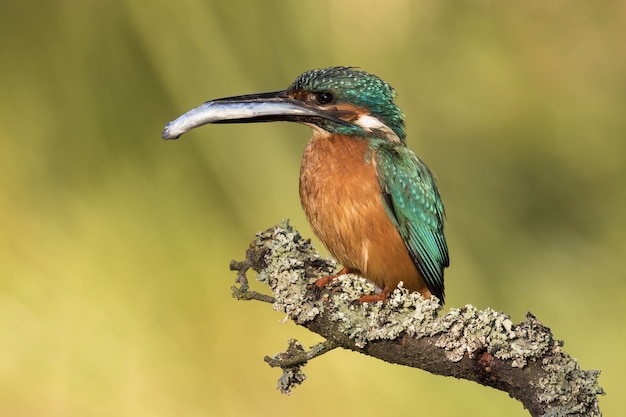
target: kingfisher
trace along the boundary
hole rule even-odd
[[[444,208],[434,175],[422,160],[407,146],[403,111],[395,104],[396,92],[389,84],[373,74],[346,65],[305,71],[285,90],[228,97],[209,101],[187,112],[166,125],[162,135],[163,139],[176,139],[189,130],[209,123],[240,123],[282,121],[296,122],[312,127],[313,134],[304,151],[299,178],[299,192],[302,206],[313,231],[343,267],[339,273],[319,279],[316,284],[320,289],[335,278],[346,273],[361,275],[372,282],[381,290],[376,294],[362,296],[358,301],[362,303],[385,300],[401,281],[408,290],[420,292],[426,299],[434,295],[444,304],[444,269],[449,266],[449,255],[444,233]]]

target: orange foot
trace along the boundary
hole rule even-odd
[[[350,273],[350,272],[347,268],[343,267],[338,273],[324,277],[320,278],[314,283],[318,290],[322,290],[328,283],[334,280],[338,277],[342,275]]]
[[[392,290],[391,288],[387,287],[385,287],[380,293],[371,295],[364,295],[359,298],[359,299],[355,301],[360,304],[367,303],[373,303],[379,301],[383,301],[383,302],[387,300]]]

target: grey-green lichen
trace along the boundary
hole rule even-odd
[[[282,368],[283,372],[277,383],[277,387],[282,394],[289,395],[294,387],[303,383],[306,378],[306,376],[302,370],[303,363],[290,366],[286,366]],[[274,357],[275,360],[287,359],[294,356],[305,353],[304,347],[295,339],[290,339],[287,351],[279,354]]]
[[[604,390],[597,384],[600,371],[594,370],[587,371],[580,369],[577,361],[560,350],[542,360],[542,365],[546,375],[538,381],[539,394],[539,400],[546,405],[548,410],[545,416],[552,417],[571,416],[575,415],[597,417],[602,415],[599,409],[597,395],[604,395]]]
[[[453,309],[430,327],[430,335],[442,334],[436,344],[445,349],[450,360],[457,361],[462,359],[465,353],[474,358],[477,353],[488,352],[497,358],[512,361],[511,366],[520,368],[524,367],[530,359],[542,357],[548,351],[558,347],[558,343],[553,340],[550,334],[535,318],[529,315],[529,321],[514,326],[508,315],[489,309],[479,310],[470,304],[461,309]],[[532,326],[536,331],[530,332],[527,326]]]
[[[288,317],[301,324],[311,320],[323,309],[323,304],[309,301],[307,297],[309,285],[313,284],[319,276],[320,271],[330,275],[337,265],[334,261],[322,258],[314,249],[309,240],[303,239],[297,231],[290,226],[289,221],[285,219],[278,226],[257,234],[257,238],[253,244],[262,249],[268,255],[264,257],[265,267],[258,272],[257,279],[262,282],[267,283],[272,289],[275,300],[273,305],[275,310],[285,312]],[[317,271],[317,276],[311,271]]]
[[[373,303],[360,304],[353,302],[365,294],[370,294],[380,291],[372,283],[359,276],[349,274],[337,278],[341,291],[334,294],[332,303],[335,307],[331,314],[331,320],[340,324],[340,330],[354,340],[357,347],[364,347],[368,342],[384,339],[393,340],[404,334],[411,336],[418,335],[424,327],[432,323],[440,306],[439,302],[434,298],[425,300],[418,292],[411,292],[401,286],[393,290],[385,302],[380,301]]]

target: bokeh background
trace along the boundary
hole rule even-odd
[[[528,414],[504,393],[469,383],[388,364],[347,351],[334,351],[307,365],[308,380],[288,398],[274,389],[279,372],[268,367],[261,358],[284,349],[289,336],[311,345],[320,338],[290,324],[279,324],[282,316],[261,303],[234,302],[229,293],[235,275],[227,270],[230,259],[241,259],[254,234],[288,217],[307,236],[312,235],[298,203],[297,181],[300,157],[310,133],[307,127],[285,124],[208,126],[167,143],[159,138],[165,122],[210,98],[285,88],[301,71],[332,65],[355,65],[383,77],[399,91],[398,101],[407,116],[409,144],[437,172],[448,215],[447,234],[453,263],[446,275],[447,309],[470,304],[505,311],[517,322],[530,310],[550,328],[584,369],[602,369],[600,382],[609,394],[600,401],[605,415],[624,415],[625,270],[626,250],[626,5],[620,0],[525,2],[411,0],[290,2],[229,0],[28,1],[4,0],[0,6],[0,416],[46,416],[189,416],[351,415],[524,416]]]

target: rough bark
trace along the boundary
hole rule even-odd
[[[290,340],[287,351],[265,359],[270,365],[284,369],[278,387],[284,394],[305,380],[301,367],[315,357],[337,347],[353,350],[389,362],[426,370],[434,374],[466,379],[504,391],[521,402],[532,416],[601,416],[597,398],[604,392],[597,382],[599,371],[580,369],[576,360],[563,351],[563,342],[554,339],[550,330],[529,312],[524,322],[515,325],[507,315],[490,309],[479,310],[470,305],[452,309],[440,317],[441,306],[436,298],[426,299],[401,287],[394,290],[387,301],[363,305],[353,302],[363,295],[375,292],[375,287],[363,278],[352,275],[340,276],[320,292],[313,284],[318,278],[333,273],[336,266],[333,261],[321,258],[309,242],[288,224],[284,222],[257,235],[247,252],[245,261],[231,263],[231,269],[238,271],[237,286],[233,287],[233,295],[239,299],[254,299],[272,303],[275,309],[286,313],[289,319],[324,337],[326,341],[315,346],[308,352],[296,340]],[[246,273],[250,268],[257,272],[257,279],[269,285],[273,295],[269,296],[249,290]]]

